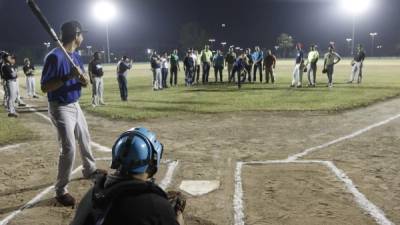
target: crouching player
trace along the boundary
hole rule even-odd
[[[149,224],[166,225],[183,225],[184,223],[182,212],[184,211],[186,201],[180,192],[174,192],[166,193],[158,186],[154,183],[153,178],[158,169],[163,152],[163,145],[156,139],[156,135],[144,128],[132,128],[121,135],[116,141],[112,149],[112,161],[111,168],[116,170],[114,174],[110,175],[103,175],[98,177],[93,188],[90,189],[83,198],[77,209],[74,220],[70,225],[86,225],[90,224],[103,225],[119,225],[126,224],[145,225]]]
[[[237,72],[238,83],[238,87],[240,90],[241,86],[241,83],[245,82],[247,70],[245,70],[246,67],[249,63],[249,61],[245,53],[243,52],[241,52],[237,58],[233,66],[232,74],[229,80],[230,83],[232,78],[234,81]]]

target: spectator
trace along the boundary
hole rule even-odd
[[[203,66],[202,67],[203,71],[202,78],[202,82],[203,84],[208,83],[209,73],[211,65],[212,55],[213,57],[212,51],[210,50],[208,45],[205,45],[205,47],[203,51],[201,53],[201,61]]]
[[[169,54],[165,53],[164,54],[161,58],[161,66],[162,82],[162,88],[168,88],[167,84],[168,70],[169,68],[168,55]]]
[[[325,54],[324,61],[324,72],[326,72],[328,77],[328,83],[327,87],[332,88],[333,86],[334,64],[335,65],[341,61],[341,58],[339,54],[334,51],[334,45],[331,43],[329,46],[328,51],[329,52]]]
[[[296,87],[301,88],[302,86],[302,80],[304,61],[304,53],[302,49],[303,48],[301,43],[298,43],[296,46],[297,53],[296,57],[295,66],[292,79],[291,87]]]
[[[263,68],[262,65],[263,57],[264,59],[263,53],[258,46],[255,47],[255,51],[252,55],[252,58],[254,63],[253,74],[253,79],[254,83],[256,81],[256,77],[257,69],[259,70],[260,82],[261,84],[263,79],[262,72]]]
[[[218,82],[218,72],[219,74],[221,84],[223,81],[222,77],[222,73],[224,68],[224,57],[219,49],[217,52],[213,59],[213,63],[215,78],[215,82]]]
[[[121,100],[123,101],[127,101],[128,97],[127,81],[128,69],[129,71],[132,67],[132,60],[130,60],[127,56],[123,56],[120,60],[117,65],[117,78],[119,86]]]
[[[267,55],[264,60],[264,67],[266,75],[266,83],[269,83],[270,78],[273,85],[275,82],[275,77],[274,72],[276,64],[276,57],[272,54],[271,50],[267,50]]]
[[[175,49],[172,54],[171,53],[169,60],[170,58],[170,87],[175,86],[177,85],[178,71],[180,71],[179,61],[178,50]]]
[[[25,58],[24,61],[23,71],[26,76],[26,82],[27,96],[29,97],[38,98],[37,94],[36,96],[35,85],[35,81],[34,74],[35,68],[31,63],[29,59],[30,58]]]
[[[101,63],[101,56],[100,52],[95,52],[93,56],[93,58],[90,62],[88,66],[89,75],[91,84],[92,84],[92,106],[105,105],[103,97],[104,89],[104,85],[103,76],[104,72],[103,71],[103,67]]]

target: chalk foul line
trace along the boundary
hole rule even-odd
[[[53,185],[46,188],[37,195],[27,203],[15,211],[10,214],[2,220],[0,221],[0,225],[5,225],[23,211],[23,210],[31,208],[41,201],[45,195],[54,190],[54,185]],[[161,180],[160,185],[164,190],[168,188],[172,181],[173,175],[179,161],[166,160],[163,164],[167,164],[168,168],[166,173],[163,179]],[[82,164],[72,171],[72,176],[82,169]],[[111,160],[111,157],[105,157],[101,158],[96,158],[96,161],[104,161]]]
[[[241,162],[237,162],[236,166],[235,179],[234,209],[234,225],[244,225],[244,217],[243,194],[243,189],[241,177],[241,172],[243,165],[252,165],[273,164],[277,164],[304,163],[302,164],[316,163],[321,164],[327,167],[344,185],[348,192],[352,194],[354,197],[356,204],[367,213],[380,225],[395,225],[385,215],[383,211],[365,197],[356,187],[351,179],[341,170],[335,166],[333,162],[329,161],[311,160],[300,160],[296,161],[282,160],[271,160],[267,161],[259,161]]]
[[[376,123],[347,135],[334,140],[321,145],[309,148],[303,151],[302,152],[288,157],[287,160],[292,161],[296,160],[309,154],[310,153],[315,151],[321,149],[328,147],[332,145],[346,140],[351,139],[364,133],[372,129],[379,127],[388,123],[400,117],[400,113],[396,115],[391,117],[385,120]]]

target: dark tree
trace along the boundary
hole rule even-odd
[[[200,49],[207,43],[207,34],[205,30],[201,28],[198,24],[194,23],[190,22],[192,23],[187,23],[182,26],[180,33],[180,46],[183,51],[185,51],[189,48],[193,48]]]

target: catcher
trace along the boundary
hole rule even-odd
[[[111,168],[117,170],[112,174],[99,176],[96,181],[94,187],[90,189],[82,199],[78,207],[73,221],[70,225],[112,225],[132,224],[139,225],[184,225],[183,214],[185,207],[186,201],[180,192],[172,192],[166,193],[158,186],[154,182],[153,176],[157,172],[163,152],[163,145],[156,139],[156,135],[145,128],[132,128],[121,135],[116,141],[112,149],[112,159]]]

